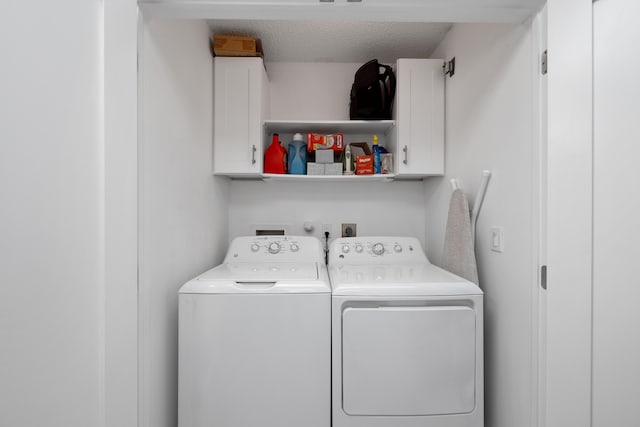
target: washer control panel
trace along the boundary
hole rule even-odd
[[[324,262],[324,251],[320,242],[317,238],[308,236],[243,236],[232,240],[224,262],[267,261],[291,262],[302,261]]]
[[[360,237],[340,238],[333,241],[330,248],[329,259],[329,264],[341,263],[349,264],[405,263],[416,263],[423,262],[427,260],[426,256],[419,241],[415,238],[407,237]]]

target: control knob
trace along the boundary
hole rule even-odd
[[[273,242],[269,244],[268,249],[269,253],[274,254],[280,253],[279,252],[281,248],[280,244],[277,242]]]
[[[346,254],[347,253],[351,250],[350,249],[349,245],[346,244],[342,246],[342,252]]]
[[[295,243],[292,243],[290,246],[290,250],[293,252],[297,252],[299,249],[299,245]]]
[[[394,247],[394,251],[398,253],[402,252],[402,246],[400,244],[396,244]]]
[[[355,249],[357,253],[362,253],[363,251],[363,246],[360,244],[356,244]]]
[[[259,245],[255,243],[254,242],[251,246],[251,251],[253,252],[257,252],[259,249]]]
[[[382,243],[375,243],[372,248],[372,252],[376,255],[382,255],[384,252],[384,247]]]

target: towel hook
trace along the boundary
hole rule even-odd
[[[472,238],[475,245],[476,238],[476,226],[480,210],[482,206],[486,193],[487,189],[491,176],[491,171],[485,169],[482,173],[482,180],[474,202],[474,204],[471,216],[471,228]]]

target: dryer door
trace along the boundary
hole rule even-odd
[[[350,415],[405,416],[436,415],[470,413],[475,408],[475,353],[476,317],[473,309],[465,306],[381,306],[377,307],[348,307],[343,312],[342,370],[343,382],[343,410]]]

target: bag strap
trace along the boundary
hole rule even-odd
[[[392,69],[392,67],[382,64],[378,64],[385,69],[384,73],[380,75],[380,79],[385,89],[385,103],[387,99],[393,100],[395,96],[396,84],[396,79]],[[385,85],[385,81],[388,76],[389,80],[389,86]]]

